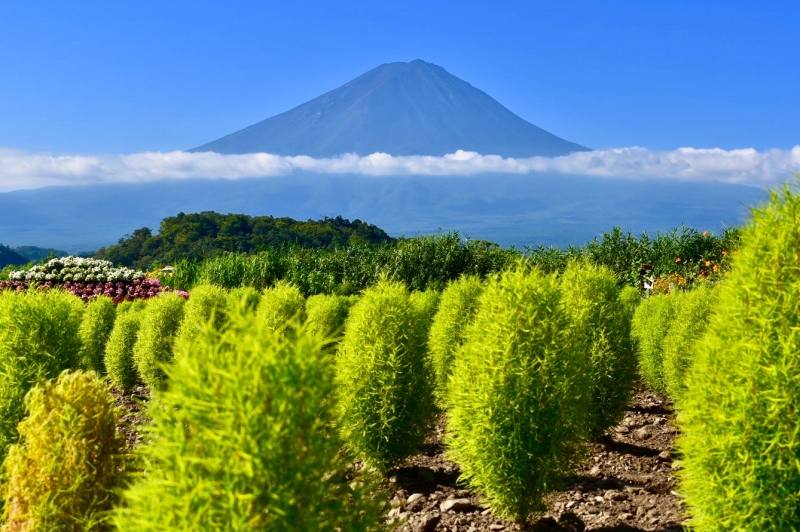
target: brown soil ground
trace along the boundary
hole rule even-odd
[[[684,530],[681,524],[686,520],[679,503],[680,497],[675,491],[675,471],[680,467],[673,462],[672,448],[677,432],[672,423],[673,411],[670,404],[664,397],[641,389],[635,395],[633,402],[622,422],[609,433],[591,445],[589,455],[573,478],[567,480],[567,488],[551,495],[548,501],[548,512],[532,523],[528,530],[541,531],[673,531]],[[392,493],[387,522],[400,524],[398,530],[405,532],[437,532],[518,531],[522,529],[516,524],[493,515],[482,503],[480,496],[458,484],[459,467],[445,459],[441,444],[445,420],[440,419],[436,432],[428,441],[422,452],[390,472],[385,482]],[[451,509],[447,510],[448,500],[462,499]]]
[[[675,472],[679,467],[671,453],[677,432],[672,423],[673,413],[671,405],[664,397],[642,389],[636,393],[632,404],[622,422],[590,447],[589,455],[574,476],[566,482],[566,488],[551,495],[548,500],[548,512],[537,519],[525,530],[540,531],[604,531],[673,531],[686,530],[681,524],[687,519],[680,507],[680,497],[675,491]],[[480,495],[459,484],[459,466],[445,459],[441,442],[444,431],[444,418],[440,417],[436,430],[419,453],[388,473],[383,485],[389,494],[386,523],[396,525],[401,532],[439,532],[522,531],[518,525],[494,515],[483,505]],[[137,427],[147,422],[141,411],[141,403],[149,398],[148,390],[140,385],[130,395],[114,390],[117,405],[125,409],[120,429],[125,435],[130,449],[140,444],[142,437]]]
[[[131,451],[143,441],[142,433],[137,429],[142,425],[145,424],[150,420],[143,414],[144,405],[150,398],[150,393],[147,387],[138,384],[131,392],[126,394],[118,388],[112,387],[111,392],[115,399],[115,406],[122,408],[124,412],[116,429],[124,435],[127,443],[127,450]]]

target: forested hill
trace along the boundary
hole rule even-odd
[[[11,248],[7,246],[0,244],[0,268],[10,265],[20,266],[25,264],[29,261],[25,257],[21,255]]]
[[[296,245],[301,247],[332,248],[357,243],[367,243],[375,245],[394,240],[381,229],[356,219],[352,222],[341,217],[305,221],[267,216],[251,216],[240,214],[221,214],[214,212],[204,212],[197,214],[181,214],[163,219],[156,235],[146,226],[120,239],[118,244],[100,248],[94,257],[131,267],[146,269],[156,262],[164,265],[183,259],[195,260],[212,256],[225,252],[255,252],[284,245]]]

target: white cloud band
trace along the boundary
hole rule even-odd
[[[323,174],[357,174],[373,176],[406,175],[454,176],[487,173],[510,173],[519,174],[558,173],[632,179],[667,179],[689,181],[715,181],[759,186],[784,181],[800,171],[800,145],[788,150],[775,149],[761,152],[751,148],[734,150],[683,148],[667,152],[652,151],[637,147],[574,153],[560,157],[507,158],[461,151],[443,156],[393,156],[382,153],[360,156],[348,154],[339,157],[317,159],[305,156],[280,156],[263,153],[239,155],[223,155],[215,153],[165,152],[148,152],[125,155],[73,155],[57,156],[27,153],[10,150],[0,150],[0,192],[54,185],[71,185],[97,183],[133,183],[166,179],[220,178],[235,179],[286,175],[295,172],[313,172]]]

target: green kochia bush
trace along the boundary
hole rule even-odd
[[[638,355],[639,351],[637,339],[633,332],[633,322],[636,311],[643,300],[639,289],[629,286],[625,286],[621,288],[618,300],[620,307],[620,311],[626,316],[628,336],[631,350],[638,366]]]
[[[635,312],[642,300],[639,290],[630,286],[625,286],[621,288],[619,298],[619,303],[622,307],[622,311],[628,316],[629,321],[631,323]],[[631,336],[631,342],[635,347],[635,342]],[[628,327],[632,326],[632,322]]]
[[[620,421],[628,406],[637,374],[637,362],[630,335],[631,314],[630,306],[620,301],[620,293],[614,273],[609,268],[584,262],[571,262],[561,277],[561,287],[564,303],[572,321],[572,333],[577,344],[583,344],[581,348],[590,355],[590,380],[591,400],[588,405],[588,412],[591,436],[597,437]]]
[[[105,347],[113,327],[116,315],[116,310],[112,298],[105,296],[98,296],[87,303],[79,331],[79,336],[81,341],[80,366],[84,369],[95,371],[99,374],[105,373],[104,360]]]
[[[470,486],[480,492],[494,512],[523,523],[535,512],[544,510],[543,495],[554,488],[558,480],[569,471],[581,455],[587,432],[584,413],[588,395],[588,357],[572,343],[569,319],[563,307],[557,277],[519,266],[489,282],[481,296],[477,316],[468,327],[449,382],[446,402],[449,418],[446,436],[447,456],[461,466],[462,476]]]
[[[77,367],[81,344],[78,333],[85,304],[78,298],[67,292],[59,290],[40,291],[30,290],[19,293],[6,293],[0,296],[0,460],[4,457],[8,445],[17,441],[17,425],[24,416],[24,396],[34,385],[48,379],[57,377],[63,370]]]
[[[162,389],[165,384],[164,366],[171,363],[174,359],[173,350],[176,335],[183,317],[185,299],[176,294],[168,293],[157,296],[149,301],[143,311],[141,325],[133,351],[134,362],[139,375],[146,385],[153,389]]]
[[[171,386],[157,396],[150,412],[154,420],[150,433],[152,443],[142,449],[146,471],[125,495],[126,502],[118,512],[116,524],[121,531],[159,530],[164,531],[205,530],[249,531],[254,530],[306,530],[335,531],[365,530],[376,522],[377,513],[366,487],[350,486],[344,472],[349,459],[340,451],[343,445],[335,427],[335,400],[332,359],[322,351],[319,339],[300,329],[288,334],[272,331],[241,309],[231,312],[227,324],[220,330],[207,326],[195,336],[192,343],[177,343],[175,364],[167,369]]]
[[[716,289],[709,285],[703,285],[688,292],[679,292],[669,297],[674,297],[675,314],[663,341],[663,374],[665,387],[668,395],[673,401],[679,402],[685,386],[685,379],[693,359],[693,344],[706,330],[710,314],[713,309],[716,293]]]
[[[449,284],[441,294],[440,302],[429,331],[428,342],[428,350],[435,374],[435,393],[437,401],[441,406],[446,389],[446,384],[452,369],[454,353],[461,345],[466,328],[473,318],[478,306],[478,299],[483,290],[483,281],[475,276],[463,276]]]
[[[637,308],[633,318],[631,332],[637,344],[640,376],[651,390],[660,393],[666,393],[666,386],[663,373],[663,343],[676,311],[675,299],[673,295],[659,294],[642,301]]]
[[[228,302],[227,304],[229,309],[235,309],[241,307],[248,310],[255,310],[258,306],[261,296],[261,291],[251,286],[242,286],[231,289],[228,293]]]
[[[718,289],[716,305],[705,334],[694,346],[695,359],[686,379],[686,388],[680,402],[678,419],[682,434],[677,446],[684,455],[681,489],[692,517],[691,525],[700,532],[715,530],[797,530],[800,525],[800,442],[798,415],[800,411],[800,320],[800,270],[798,266],[798,246],[800,242],[800,195],[796,189],[784,184],[783,189],[771,192],[770,200],[752,211],[752,220],[742,231],[739,255],[734,258],[729,278]]]
[[[108,530],[108,513],[118,500],[118,489],[126,484],[128,476],[124,452],[125,440],[115,429],[120,416],[113,404],[113,398],[100,378],[93,372],[64,372],[57,381],[34,387],[26,398],[28,417],[19,424],[20,443],[11,446],[4,467],[8,481],[4,491],[6,530]]]
[[[308,332],[317,336],[322,339],[330,338],[334,336],[338,336],[342,334],[345,321],[352,305],[352,301],[349,297],[336,295],[318,294],[309,297],[306,302],[306,322],[305,327]]]
[[[213,317],[213,327],[220,328],[226,319],[226,309],[228,305],[228,293],[222,288],[215,285],[202,284],[193,287],[190,297],[184,306],[184,314],[177,335],[178,341],[190,341],[201,327]]]
[[[134,360],[134,347],[137,341],[143,314],[141,309],[132,308],[117,317],[107,343],[104,358],[104,363],[108,376],[114,385],[125,391],[130,391],[139,380],[139,377]]]
[[[116,305],[116,314],[120,315],[131,310],[143,310],[147,304],[147,300],[138,299],[131,301],[124,301]]]
[[[285,282],[279,282],[274,286],[264,290],[257,308],[257,319],[269,330],[279,330],[291,321],[303,322],[305,318],[305,298],[296,286]]]
[[[430,289],[422,292],[416,291],[410,293],[410,300],[412,305],[416,310],[419,315],[423,327],[427,345],[427,336],[434,317],[438,309],[441,295],[437,290]]]
[[[352,308],[348,318],[336,361],[342,432],[349,446],[372,467],[383,470],[414,453],[427,434],[433,422],[432,379],[424,349],[425,341],[425,324],[414,306],[405,287],[400,283],[383,280],[365,291]]]

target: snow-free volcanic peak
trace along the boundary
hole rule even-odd
[[[436,65],[420,60],[384,64],[363,74],[342,86],[297,107],[191,150],[235,154],[264,152],[282,155],[307,155],[315,157],[330,157],[345,153],[364,155],[380,152],[396,155],[443,155],[460,149],[509,157],[558,156],[588,149],[558,137],[520,118],[487,94]]]

